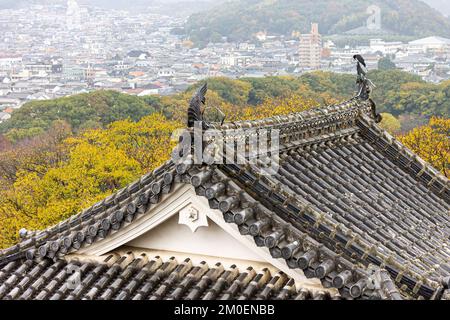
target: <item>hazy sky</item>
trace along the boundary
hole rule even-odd
[[[427,3],[431,6],[435,8],[447,16],[450,15],[450,0],[421,0]]]
[[[121,7],[125,6],[126,7],[139,4],[156,1],[160,3],[164,3],[183,2],[188,1],[192,2],[192,0],[135,0],[130,2],[129,0],[77,0],[81,4],[85,4],[94,3],[97,5],[112,7],[116,7],[117,6]],[[421,0],[423,1],[436,9],[445,15],[450,16],[450,0]],[[17,1],[18,2],[26,3],[28,0],[0,0],[0,6],[8,6]],[[42,2],[64,2],[67,0],[39,0]],[[219,3],[227,0],[202,0],[202,2],[214,2]]]

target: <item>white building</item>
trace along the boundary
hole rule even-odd
[[[167,78],[174,77],[175,75],[175,71],[170,68],[163,68],[158,71],[158,77]]]
[[[252,58],[251,56],[241,55],[228,55],[230,56],[221,57],[221,64],[222,66],[233,67],[243,67],[247,66],[252,63]]]
[[[0,112],[0,123],[1,123],[11,118],[11,115],[8,113],[4,112]]]
[[[67,10],[66,14],[67,18],[67,28],[70,30],[79,29],[81,25],[81,12],[80,8],[78,4],[75,0],[68,0],[67,5]]]
[[[246,42],[244,43],[240,43],[239,46],[239,50],[242,51],[254,51],[256,49],[256,45],[252,43],[248,43]]]
[[[400,42],[387,42],[381,39],[371,39],[370,42],[370,49],[374,52],[380,51],[383,55],[390,55],[395,54],[399,51],[404,49],[406,46],[404,43]]]
[[[434,37],[429,37],[409,42],[408,46],[408,50],[410,53],[414,53],[418,54],[423,53],[446,54],[450,54],[450,39],[440,37],[432,36]]]
[[[319,33],[318,24],[313,22],[311,29],[311,33],[309,34],[301,35],[300,38],[299,54],[300,58],[300,67],[307,69],[319,69],[321,65],[321,61],[322,41],[321,36]]]

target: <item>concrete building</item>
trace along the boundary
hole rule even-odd
[[[4,112],[0,112],[0,123],[2,123],[2,122],[7,120],[11,118],[11,115],[8,113]]]
[[[300,59],[300,67],[304,69],[319,69],[321,64],[321,60],[322,40],[318,27],[318,23],[313,23],[311,29],[311,33],[302,35],[300,37],[299,53]]]
[[[450,39],[445,38],[441,37],[433,36],[434,37],[429,37],[409,42],[408,47],[408,51],[413,54],[429,53],[438,54],[443,54],[447,55],[450,54]]]
[[[372,52],[380,52],[385,55],[390,55],[395,54],[399,51],[405,49],[406,45],[403,43],[399,41],[395,42],[387,42],[381,39],[370,39],[370,48]]]
[[[67,28],[68,30],[72,30],[79,29],[81,25],[81,13],[80,8],[78,4],[75,0],[68,0],[67,5],[67,10],[66,14],[67,18]]]
[[[250,64],[251,64],[252,58],[251,56],[243,55],[229,55],[221,58],[221,65],[230,67],[229,66],[233,67],[237,66],[240,67],[244,67]]]

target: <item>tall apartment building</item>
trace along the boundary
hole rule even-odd
[[[66,14],[67,22],[67,26],[68,30],[72,30],[79,29],[81,25],[81,13],[80,8],[78,4],[75,0],[68,0],[67,5],[67,10]]]
[[[304,34],[300,36],[300,45],[299,49],[300,63],[300,68],[311,69],[319,69],[321,64],[321,60],[322,40],[321,36],[319,32],[319,28],[317,23],[313,23],[311,27],[311,34]]]

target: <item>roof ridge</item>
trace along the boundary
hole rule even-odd
[[[449,202],[450,202],[450,180],[446,177],[429,163],[413,152],[396,138],[380,126],[368,116],[362,115],[359,121],[359,125],[362,129],[361,134],[371,141],[375,142],[374,139],[378,139],[384,142],[384,146],[379,146],[386,149],[384,150],[386,155],[397,163],[406,171],[414,175],[428,188],[440,195],[449,195],[443,198]]]
[[[287,123],[296,123],[317,118],[323,116],[335,116],[342,115],[351,110],[359,109],[365,113],[369,113],[370,110],[366,107],[371,107],[372,102],[369,100],[364,100],[357,96],[339,103],[306,110],[285,115],[278,115],[262,119],[248,120],[244,120],[221,123],[215,122],[210,123],[211,129],[222,130],[239,129],[262,128],[268,128],[280,125],[284,125]]]
[[[272,138],[278,139],[276,147],[270,143],[271,148],[278,148],[278,151],[283,151],[305,145],[311,145],[329,143],[336,140],[351,140],[357,135],[360,129],[356,125],[357,120],[362,116],[377,116],[374,111],[375,106],[372,100],[364,100],[357,97],[342,103],[326,107],[321,109],[304,111],[287,115],[268,118],[262,120],[246,121],[227,123],[220,127],[215,129],[220,131],[222,138],[217,139],[216,133],[211,135],[205,134],[202,136],[204,145],[209,145],[216,144],[216,147],[224,147],[223,154],[225,157],[225,150],[229,148],[230,143],[239,145],[244,141],[250,151],[257,152],[251,156],[260,156],[259,151],[266,152],[263,148],[249,148],[255,143],[254,139],[248,139],[256,134],[262,137],[267,133],[267,137],[271,142]],[[227,143],[223,143],[222,139],[226,140]],[[210,125],[211,130],[215,127]],[[234,154],[231,148],[231,154]]]

